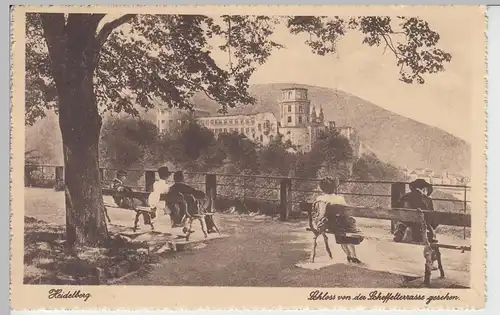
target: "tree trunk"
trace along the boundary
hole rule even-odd
[[[68,136],[63,140],[65,167],[66,223],[66,233],[68,244],[72,245],[77,244],[94,246],[107,239],[107,229],[104,214],[104,205],[101,190],[99,174],[98,153],[98,141],[91,135],[87,134],[83,134],[79,139],[72,136]],[[84,120],[76,123],[85,124]],[[83,141],[86,145],[82,146]]]
[[[53,77],[58,91],[59,111],[59,122],[63,143],[65,170],[66,224],[67,241],[69,245],[82,245],[95,246],[107,239],[108,234],[104,214],[104,207],[99,174],[98,145],[101,125],[102,121],[98,111],[93,85],[93,76],[96,65],[95,32],[100,18],[89,14],[70,14],[66,23],[62,14],[42,14],[42,22],[51,60]]]

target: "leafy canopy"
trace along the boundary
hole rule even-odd
[[[99,151],[100,149],[100,160],[105,167],[124,169],[128,169],[138,162],[144,159],[150,146],[157,142],[158,134],[157,127],[149,121],[140,119],[128,118],[121,119],[117,118],[106,120],[101,129]]]
[[[138,114],[138,106],[148,109],[154,107],[154,99],[159,99],[170,107],[191,108],[193,94],[203,92],[218,103],[222,112],[238,104],[252,104],[256,101],[247,91],[249,79],[258,66],[266,62],[273,50],[284,47],[272,38],[278,24],[285,25],[291,33],[309,35],[306,43],[316,55],[330,55],[335,53],[338,41],[349,31],[358,31],[364,35],[363,43],[372,46],[383,46],[392,52],[399,67],[399,78],[406,83],[423,83],[426,75],[444,70],[444,63],[451,60],[450,54],[438,48],[439,34],[432,30],[427,22],[415,17],[362,16],[358,17],[290,16],[283,17],[228,15],[213,17],[198,15],[142,15],[128,14],[105,23],[106,14],[49,14],[28,13],[27,17],[26,38],[26,124],[31,125],[49,109],[57,111],[58,94],[51,65],[62,63],[66,60],[49,60],[46,39],[50,36],[64,44],[72,27],[82,27],[94,37],[94,45],[88,48],[94,50],[97,56],[93,81],[97,105],[101,113],[108,111]],[[215,60],[212,54],[216,49],[227,53],[228,64],[222,65]],[[76,24],[76,20],[82,20],[83,15],[86,22],[82,24]],[[65,88],[63,83],[58,88]]]

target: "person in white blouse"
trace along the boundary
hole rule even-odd
[[[148,204],[152,211],[156,211],[161,205],[160,198],[162,194],[168,193],[170,188],[172,184],[167,183],[167,179],[170,177],[171,173],[167,167],[163,166],[158,169],[158,174],[160,179],[156,181],[153,185],[153,190],[150,194],[148,198]],[[168,214],[165,206],[163,202],[163,208],[166,215]]]

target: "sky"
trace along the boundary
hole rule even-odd
[[[416,84],[407,84],[400,81],[395,57],[388,51],[384,53],[383,47],[371,47],[361,43],[363,36],[355,31],[349,33],[338,43],[338,50],[335,55],[321,56],[313,54],[308,46],[304,43],[305,37],[290,34],[284,25],[278,26],[272,38],[287,48],[273,52],[265,64],[259,67],[250,80],[250,84],[281,83],[297,83],[339,89],[362,98],[390,111],[444,130],[471,143],[471,106],[485,106],[472,99],[472,80],[482,74],[473,66],[477,64],[477,53],[484,33],[482,21],[477,19],[477,14],[471,19],[470,10],[459,10],[445,16],[442,11],[431,11],[419,17],[429,22],[431,28],[440,34],[439,47],[452,55],[452,62],[445,64],[445,72],[425,76],[426,83],[422,85]],[[227,54],[213,50],[212,55],[215,60],[221,63],[227,63]]]
[[[320,56],[312,54],[307,46],[295,36],[290,34],[284,29],[279,29],[279,40],[288,47],[274,53],[269,59],[252,77],[251,83],[299,83],[339,89],[362,98],[390,111],[445,130],[465,140],[470,143],[470,111],[472,104],[472,94],[470,80],[473,71],[469,49],[477,35],[459,15],[445,20],[421,17],[428,21],[431,27],[441,35],[440,48],[452,54],[452,61],[445,65],[445,72],[435,74],[425,77],[426,81],[425,85],[403,83],[399,79],[399,74],[395,58],[389,51],[383,54],[383,47],[370,47],[361,43],[363,37],[357,33],[348,34],[339,44],[338,53],[334,56]]]

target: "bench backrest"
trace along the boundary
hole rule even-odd
[[[408,222],[413,222],[417,223],[421,222],[421,214],[413,209],[372,208],[336,205],[329,205],[327,211],[340,212],[353,217],[369,218],[373,219],[390,220],[394,220]],[[464,227],[471,227],[471,218],[470,214],[455,213],[435,211],[422,211],[426,220],[431,220],[440,225],[446,225]],[[303,202],[300,206],[301,211],[312,211],[312,203]]]
[[[127,197],[140,199],[142,200],[147,199],[150,194],[150,192],[138,191],[126,191],[120,192],[110,188],[102,188],[102,194],[108,196],[123,197]],[[161,194],[160,199],[160,200],[165,201],[169,200],[168,201],[173,203],[180,202],[184,201],[183,196],[179,194]]]

